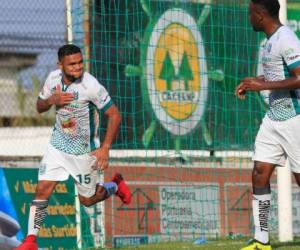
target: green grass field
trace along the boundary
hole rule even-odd
[[[221,250],[219,249],[226,250],[238,250],[242,247],[246,245],[246,240],[224,240],[222,241],[209,241],[202,245],[194,245],[193,243],[185,242],[180,242],[153,244],[144,245],[132,247],[111,248],[109,249],[130,250],[195,250],[193,249],[202,250]],[[272,249],[285,250],[300,250],[300,239],[298,239],[293,242],[287,243],[272,242]]]

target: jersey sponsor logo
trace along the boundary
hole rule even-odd
[[[153,111],[157,118],[166,130],[175,135],[183,135],[187,134],[197,126],[204,112],[207,93],[207,84],[208,80],[205,53],[201,34],[193,17],[187,11],[180,9],[170,9],[162,14],[153,28],[150,38],[146,58],[147,65],[145,74],[147,91]]]
[[[74,110],[72,107],[68,106],[64,106],[64,107],[60,109],[58,114],[57,114],[59,118],[59,122],[63,133],[73,135],[75,135],[77,131],[77,122],[75,117],[73,117]]]
[[[66,107],[70,106],[69,107],[73,110],[80,107],[80,105],[78,103],[74,102],[71,103],[67,105],[69,106],[66,106]]]
[[[75,122],[74,118],[69,118],[71,119],[63,120],[62,123],[62,127],[65,131],[65,129],[70,129],[76,126],[76,122]]]
[[[294,56],[289,56],[286,58],[290,61],[292,61],[298,58],[300,56],[298,55],[292,55]]]
[[[70,118],[68,119],[61,119],[61,125],[62,129],[65,134],[75,135],[76,133],[77,124],[75,118]]]

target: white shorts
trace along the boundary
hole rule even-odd
[[[86,197],[92,197],[95,193],[96,184],[99,179],[98,171],[92,168],[95,162],[95,158],[88,154],[78,155],[74,155],[68,154],[56,149],[49,143],[39,167],[39,173],[38,177],[39,181],[43,180],[56,181],[64,181],[68,179],[70,175],[73,177],[76,183],[79,194]]]
[[[259,130],[255,141],[255,145],[253,159],[255,161],[265,162],[273,164],[280,166],[285,166],[285,162],[288,157],[291,169],[294,173],[300,173],[300,114],[294,117],[285,121],[273,121],[266,115],[263,120]]]

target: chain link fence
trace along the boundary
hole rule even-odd
[[[48,73],[56,67],[56,55],[58,47],[65,43],[66,39],[65,1],[61,0],[44,1],[30,0],[25,1],[21,0],[2,0],[0,7],[1,12],[0,21],[0,127],[51,125],[53,118],[53,112],[47,114],[42,117],[36,113],[35,105],[39,90],[45,79]]]

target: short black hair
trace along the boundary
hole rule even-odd
[[[61,59],[65,56],[71,55],[74,54],[81,53],[81,49],[77,46],[73,44],[66,44],[62,46],[61,46],[58,51],[58,60],[61,61]]]
[[[279,16],[280,5],[278,0],[251,0],[253,3],[259,5],[265,9],[271,17],[278,18]]]

